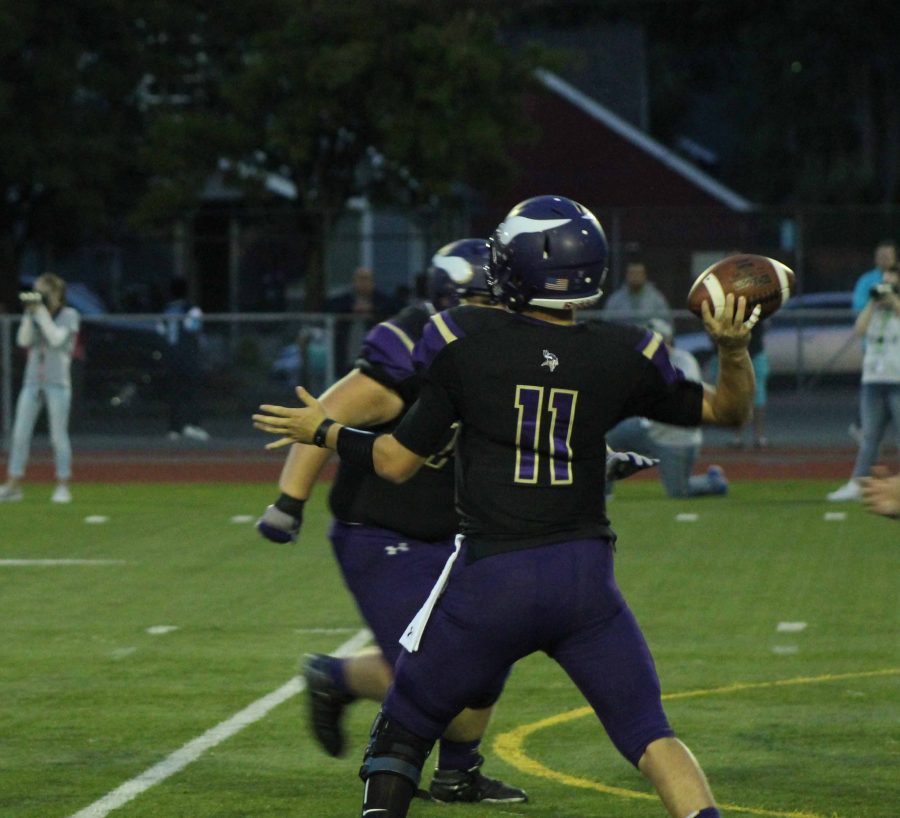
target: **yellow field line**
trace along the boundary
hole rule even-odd
[[[594,790],[606,794],[625,798],[657,801],[657,795],[608,785],[560,772],[547,767],[527,755],[524,749],[525,740],[534,733],[592,714],[594,710],[585,706],[523,725],[496,737],[493,743],[493,750],[509,764],[526,773],[559,782],[567,786]],[[900,673],[900,668],[889,668],[880,670],[841,674],[829,674],[813,677],[800,677],[764,682],[739,682],[715,688],[701,689],[663,695],[662,700],[668,701],[714,695],[729,694],[749,690],[782,687],[893,675]],[[775,818],[826,818],[815,813],[795,811],[782,811],[728,804],[720,804],[725,810]]]

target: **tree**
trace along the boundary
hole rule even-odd
[[[422,4],[401,0],[373,4],[304,0],[284,3],[274,25],[250,39],[238,71],[222,73],[214,104],[159,116],[154,125],[153,161],[169,173],[159,173],[158,191],[168,188],[170,204],[189,191],[184,161],[165,147],[174,143],[181,147],[181,155],[203,160],[194,165],[207,171],[226,156],[244,184],[272,172],[289,180],[296,190],[295,214],[298,232],[307,239],[307,306],[320,306],[324,291],[321,260],[327,223],[354,195],[413,206],[450,197],[461,183],[489,190],[514,171],[507,154],[509,144],[530,134],[523,117],[522,96],[533,80],[536,52],[514,52],[500,42],[500,22],[493,13],[467,8],[465,3],[441,2]]]
[[[107,223],[109,214],[121,212],[134,190],[133,162],[139,125],[134,107],[127,103],[137,83],[138,71],[127,20],[116,14],[119,2],[73,0],[67,3],[4,4],[0,13],[0,283],[0,303],[11,308],[17,286],[16,275],[23,252],[29,244],[42,245],[51,256],[80,238],[84,229]]]

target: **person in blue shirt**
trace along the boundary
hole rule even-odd
[[[871,289],[882,281],[883,273],[897,263],[897,252],[896,243],[890,239],[884,239],[876,245],[874,253],[874,267],[860,275],[855,284],[853,291],[852,306],[855,316],[859,316],[869,302]],[[860,445],[862,441],[861,422],[858,412],[857,417],[850,425],[848,429],[849,435]],[[865,337],[861,341],[864,350],[866,344]]]
[[[183,437],[204,442],[209,440],[209,434],[201,425],[200,417],[201,413],[200,388],[202,379],[203,311],[189,300],[187,281],[181,277],[171,281],[171,300],[165,307],[162,319],[157,328],[167,341],[166,363],[167,373],[167,384],[166,395],[169,411],[169,422],[168,437],[171,441]]]
[[[882,282],[883,272],[897,263],[897,248],[894,240],[886,239],[879,242],[874,251],[874,267],[860,275],[856,282],[853,292],[852,307],[855,314],[859,315],[869,302],[871,288]]]

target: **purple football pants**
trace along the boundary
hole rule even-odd
[[[512,663],[536,651],[544,651],[558,662],[590,703],[617,749],[635,766],[650,741],[674,735],[662,707],[659,681],[648,646],[614,579],[612,546],[603,540],[578,540],[496,555],[466,565],[465,546],[451,573],[447,587],[432,614],[417,653],[402,652],[382,710],[416,735],[437,740],[451,719],[465,707],[478,707],[496,695]]]
[[[453,551],[453,538],[435,543],[417,541],[388,530],[334,521],[329,533],[334,553],[346,584],[354,598],[362,617],[370,629],[387,662],[393,667],[402,649],[398,641],[428,595]]]

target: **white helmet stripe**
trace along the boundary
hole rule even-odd
[[[513,216],[505,221],[498,227],[497,232],[503,243],[507,244],[520,234],[540,232],[562,226],[573,220],[568,218],[560,219],[534,219],[521,216]]]
[[[474,275],[474,272],[470,263],[464,259],[458,256],[435,256],[432,260],[432,264],[436,267],[446,272],[451,279],[456,284],[465,284],[471,281]]]

